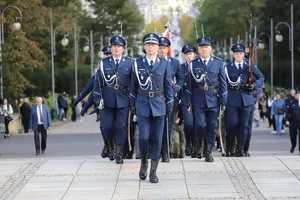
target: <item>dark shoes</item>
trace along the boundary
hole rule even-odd
[[[124,163],[123,158],[123,149],[122,145],[117,145],[116,148],[116,156],[115,157],[117,165],[118,164],[123,164]]]
[[[293,154],[295,149],[295,147],[291,147],[290,152],[291,153]]]
[[[168,154],[165,152],[163,152],[162,155],[162,162],[170,162],[170,160]]]
[[[242,152],[242,151],[237,150],[234,156],[237,157],[243,157],[244,156]]]
[[[103,158],[105,158],[109,156],[108,148],[107,145],[104,145],[104,147],[102,151],[101,156]]]
[[[155,160],[151,160],[150,174],[149,177],[150,183],[158,183],[159,181],[158,176],[157,178],[156,171],[158,166],[159,160],[153,161]]]
[[[148,160],[146,155],[144,156],[143,156],[141,160],[141,164],[139,173],[139,177],[141,180],[145,180],[147,176]]]
[[[250,155],[248,151],[245,151],[243,156],[246,157],[250,157]]]
[[[208,162],[214,162],[214,157],[213,159],[212,153],[207,153],[206,158],[205,156],[205,161]]]
[[[187,145],[185,149],[185,155],[187,156],[191,156],[192,152],[192,146],[191,145]]]

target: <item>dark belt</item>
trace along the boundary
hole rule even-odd
[[[139,90],[139,93],[145,96],[152,97],[162,96],[163,94],[163,92],[159,91],[147,91]]]
[[[242,89],[240,85],[235,86],[229,85],[229,89],[234,90],[241,90]]]
[[[123,86],[124,85],[115,84],[110,86],[108,85],[106,86],[113,88],[115,90],[125,91],[126,92],[127,91],[127,87]]]
[[[203,86],[199,86],[195,88],[197,89],[205,91],[211,91],[217,93],[218,91],[218,87],[216,86],[206,86],[208,87]]]

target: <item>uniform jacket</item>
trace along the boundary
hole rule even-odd
[[[135,104],[136,114],[147,117],[151,116],[162,116],[166,114],[166,104],[172,104],[174,92],[173,93],[172,80],[171,73],[169,63],[165,59],[157,58],[151,69],[145,57],[139,57],[135,62],[133,66],[132,73],[131,85],[130,90],[130,96],[134,106]],[[152,91],[156,91],[158,93],[162,95],[151,97],[144,94],[148,93]],[[150,83],[146,84],[148,79],[152,81],[152,88]],[[142,86],[144,84],[147,86]]]
[[[129,91],[131,76],[131,71],[133,62],[131,58],[127,57],[123,57],[119,62],[119,66],[117,67],[112,56],[105,58],[100,62],[99,69],[96,74],[94,91],[93,94],[96,102],[99,102],[102,98],[104,101],[104,106],[112,108],[123,108],[129,106]],[[114,80],[115,75],[117,78],[117,84],[116,81],[116,77]],[[115,88],[118,84],[118,89]]]
[[[254,105],[256,101],[256,97],[252,94],[240,88],[238,89],[232,89],[230,84],[229,81],[236,82],[240,76],[240,82],[238,85],[239,87],[245,84],[247,80],[249,67],[247,61],[243,61],[242,69],[237,69],[237,68],[233,59],[225,65],[228,75],[226,74],[226,78],[228,86],[228,100],[226,106],[232,107],[249,106]],[[264,76],[263,75],[257,67],[258,66],[253,66],[253,73],[256,80],[255,89],[255,91],[261,92],[262,90],[264,80]]]
[[[190,94],[189,98],[192,105],[202,108],[212,108],[219,107],[220,103],[225,104],[227,99],[227,87],[225,74],[223,61],[221,59],[214,56],[211,56],[206,65],[202,62],[200,58],[195,59],[190,65],[190,73],[191,75],[188,81],[188,90]],[[203,90],[204,85],[204,81],[199,82],[199,83],[195,81],[194,77],[192,75],[192,71],[196,78],[200,78],[202,75],[206,74],[207,78],[206,77],[206,82],[209,87],[214,89]]]

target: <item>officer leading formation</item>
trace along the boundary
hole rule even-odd
[[[188,43],[182,47],[182,53],[184,60],[182,64],[175,58],[168,56],[171,44],[170,40],[155,33],[148,33],[143,38],[143,47],[145,55],[139,57],[135,59],[125,56],[126,40],[121,36],[113,36],[110,41],[110,46],[103,49],[105,56],[100,62],[94,75],[75,101],[75,105],[86,97],[87,99],[81,114],[85,114],[89,107],[93,106],[100,119],[100,130],[105,144],[101,154],[103,158],[107,157],[118,164],[124,164],[124,158],[132,158],[133,151],[140,160],[139,178],[144,181],[148,176],[150,183],[158,183],[159,179],[156,173],[160,158],[164,162],[170,162],[170,158],[189,156],[200,159],[204,158],[205,162],[214,162],[213,153],[216,142],[221,143],[226,156],[250,156],[249,151],[252,128],[252,119],[258,92],[262,90],[264,77],[256,65],[249,65],[249,60],[245,56],[245,46],[239,43],[232,46],[233,58],[226,63],[220,58],[213,55],[213,42],[208,36],[197,39],[197,49]],[[217,138],[220,116],[224,116],[225,132]],[[138,138],[138,145],[134,146],[134,137]],[[249,76],[254,77],[254,81],[249,84]],[[172,149],[177,149],[175,154]],[[179,148],[169,148],[175,146]]]

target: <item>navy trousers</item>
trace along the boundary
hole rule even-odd
[[[127,139],[128,132],[127,128],[128,120],[128,107],[120,108],[114,108],[104,107],[104,109],[100,111],[100,128],[105,139],[105,141],[112,141],[112,138],[114,138],[117,145],[124,145]]]
[[[194,136],[193,121],[193,113],[189,111],[188,112],[188,107],[184,105],[181,105],[181,112],[183,117],[184,127],[184,131],[187,145],[191,145],[193,141]]]
[[[231,107],[226,107],[226,115],[225,113],[226,118],[225,121],[227,126],[226,129],[227,130],[226,137],[231,139],[232,141],[231,140],[232,144],[235,137],[237,140],[237,149],[241,151],[244,149],[244,146],[246,138],[247,137],[249,136],[249,121],[251,116],[251,112],[253,108],[252,104],[251,106]],[[229,139],[225,140],[228,142]]]
[[[209,145],[214,146],[215,141],[216,137],[217,119],[219,111],[219,108],[201,108],[193,105],[194,129],[195,127],[195,137],[196,135],[201,143],[204,139],[207,143]]]
[[[153,117],[154,116],[147,117],[139,115],[138,114],[137,119],[139,134],[139,141],[140,151],[141,155],[146,155],[149,150],[150,155],[150,159],[156,161],[160,159],[162,144],[162,140],[163,132],[164,128],[165,116],[163,116]]]

